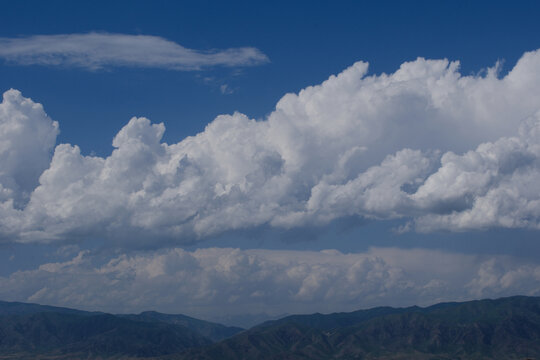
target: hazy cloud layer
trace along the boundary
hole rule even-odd
[[[345,311],[381,305],[406,306],[414,304],[427,305],[441,301],[460,300],[521,294],[540,296],[540,264],[518,262],[512,257],[463,255],[430,250],[406,250],[390,248],[374,248],[365,253],[344,254],[332,249],[319,252],[228,249],[212,248],[191,252],[175,249],[129,256],[121,255],[106,261],[88,252],[82,252],[68,261],[44,264],[33,270],[18,271],[6,277],[0,277],[0,299],[26,301],[113,312],[135,312],[151,309],[167,312],[184,313],[211,319],[226,315],[266,313],[270,314]]]
[[[195,70],[217,66],[225,66],[230,67],[255,65],[268,62],[268,57],[256,48],[248,47],[219,50],[200,51],[186,48],[176,43],[157,36],[101,33],[44,35],[15,38],[0,38],[0,57],[12,63],[23,65],[72,66],[94,70],[114,66],[150,67],[177,70]]]
[[[48,168],[39,176],[39,183],[29,198],[16,192],[35,181],[35,174],[41,172],[50,140],[25,154],[40,160],[14,163],[7,174],[0,178],[4,190],[0,205],[0,232],[3,238],[23,242],[62,240],[98,236],[115,241],[144,241],[158,247],[161,239],[173,240],[179,243],[231,230],[265,226],[288,228],[324,224],[341,217],[354,216],[376,219],[403,218],[411,222],[402,228],[429,231],[440,229],[456,231],[497,227],[539,229],[540,220],[540,51],[525,54],[505,77],[497,77],[497,66],[478,76],[461,76],[456,62],[418,59],[404,64],[395,73],[367,76],[367,63],[359,62],[323,83],[283,97],[266,119],[257,121],[239,113],[219,116],[200,133],[174,144],[160,142],[166,127],[144,118],[133,118],[113,139],[114,152],[106,158],[82,155],[76,145],[58,144]],[[40,107],[11,89],[4,95],[2,124],[16,124],[24,118],[28,126],[21,125],[25,136],[18,142],[2,140],[3,154],[37,146],[32,142],[44,131],[51,136],[57,133],[56,124],[46,117]]]

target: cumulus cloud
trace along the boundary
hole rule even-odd
[[[540,225],[540,111],[540,50],[525,54],[506,76],[500,78],[497,65],[481,75],[461,76],[458,62],[419,59],[405,63],[394,73],[367,76],[367,63],[359,62],[323,83],[283,97],[266,119],[254,120],[240,113],[219,116],[200,133],[172,145],[161,142],[165,127],[144,118],[133,118],[113,139],[114,151],[107,157],[86,156],[76,145],[61,144],[56,147],[51,162],[23,207],[15,207],[7,194],[1,201],[0,232],[14,241],[52,241],[99,236],[110,240],[125,242],[148,239],[157,247],[163,238],[181,243],[227,231],[264,226],[287,228],[325,224],[340,217],[357,216],[374,219],[403,218],[412,222],[399,230],[433,231],[439,229],[455,231],[501,227],[538,229]],[[8,92],[3,107],[10,107],[13,101]],[[58,130],[52,122],[47,125],[51,134]]]
[[[41,105],[23,97],[19,91],[11,90],[4,93],[3,100],[0,105],[0,202],[7,202],[19,209],[32,191],[38,184],[39,177],[44,170],[48,168],[58,132],[58,123],[49,118]]]
[[[476,256],[417,249],[374,248],[364,253],[343,254],[335,250],[325,250],[318,252],[209,248],[191,252],[180,249],[117,256],[105,261],[100,257],[84,250],[66,262],[44,264],[35,269],[16,272],[0,279],[0,297],[9,300],[27,301],[114,312],[135,312],[151,309],[217,319],[225,314],[230,315],[265,312],[269,314],[346,311],[380,305],[405,306],[416,304],[427,305],[442,301],[465,300],[480,297],[496,297],[517,294],[540,295],[540,265],[536,263],[521,263],[510,257],[498,256]]]
[[[94,70],[114,66],[149,67],[176,70],[196,70],[209,67],[220,66],[234,67],[239,66],[250,66],[268,62],[268,57],[256,48],[249,47],[202,51],[186,48],[176,43],[157,36],[101,33],[87,33],[81,34],[42,35],[16,38],[0,38],[0,57],[11,63],[22,65],[73,66]]]
[[[540,165],[540,112],[520,126],[520,136],[500,139],[493,143],[483,143],[475,150],[459,155],[449,152],[441,158],[441,167],[427,179],[413,196],[420,206],[427,208],[428,214],[416,219],[419,230],[444,229],[458,229],[462,230],[475,229],[483,229],[491,227],[526,228],[540,229]]]

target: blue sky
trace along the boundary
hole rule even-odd
[[[540,74],[538,3],[434,1],[330,2],[102,2],[22,1],[3,4],[0,20],[0,92],[6,92],[0,119],[4,127],[0,197],[4,219],[0,226],[0,298],[117,312],[153,309],[216,319],[245,314],[278,314],[302,311],[345,311],[368,306],[426,304],[438,301],[519,294],[539,295],[540,213],[535,183],[539,175],[537,81]],[[115,289],[116,297],[99,298],[101,288]],[[446,265],[446,274],[434,270],[433,257]],[[148,285],[156,297],[147,296]]]
[[[23,90],[27,97],[39,99],[62,125],[59,141],[79,144],[85,152],[110,153],[112,136],[133,116],[144,116],[167,125],[166,140],[175,141],[198,132],[217,115],[240,111],[254,118],[260,118],[272,111],[276,103],[285,93],[298,91],[307,86],[317,84],[359,60],[370,62],[371,73],[393,72],[404,62],[420,57],[460,60],[462,74],[475,73],[501,59],[505,60],[504,70],[508,70],[524,52],[538,48],[537,5],[533,2],[520,2],[520,6],[512,6],[504,2],[366,2],[344,1],[339,4],[309,1],[268,3],[260,2],[160,2],[156,5],[144,1],[79,3],[22,1],[3,5],[0,29],[4,38],[30,35],[99,32],[156,35],[193,49],[220,49],[253,45],[269,56],[271,63],[256,67],[226,71],[219,69],[198,73],[143,69],[116,68],[112,71],[90,72],[64,68],[3,66],[0,70],[5,88],[11,87]],[[225,83],[237,91],[224,97],[218,89]],[[216,77],[215,82],[205,84],[204,77]]]

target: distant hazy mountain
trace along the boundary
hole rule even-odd
[[[82,311],[73,309],[12,302],[0,302],[0,359],[89,359],[154,357],[181,352],[185,349],[207,345],[235,334],[244,329],[229,327],[180,315],[170,315],[151,312],[147,312],[137,315],[115,315]]]
[[[174,359],[511,359],[540,358],[540,297],[511,297],[495,300],[485,300],[460,303],[444,303],[425,308],[414,307],[397,309],[385,307],[347,313],[303,315],[292,316],[262,324],[219,343],[195,350],[189,350]]]
[[[284,313],[277,315],[270,315],[261,311],[260,313],[235,314],[235,315],[226,314],[222,314],[222,316],[214,317],[214,320],[220,323],[233,325],[242,328],[247,329],[260,324],[267,321],[276,320],[291,315],[288,313]]]
[[[220,324],[201,320],[184,315],[178,314],[174,315],[161,313],[152,311],[147,311],[137,315],[125,315],[126,318],[142,321],[152,321],[184,326],[185,327],[191,329],[215,342],[228,338],[244,330],[244,329],[237,327],[230,327]]]

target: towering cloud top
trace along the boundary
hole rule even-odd
[[[99,236],[117,241],[141,239],[174,239],[180,243],[226,231],[267,225],[286,228],[325,223],[344,216],[356,216],[378,219],[405,218],[411,221],[409,227],[420,231],[482,229],[493,227],[540,228],[540,104],[540,51],[525,54],[506,76],[499,78],[497,65],[479,76],[461,76],[458,62],[419,59],[403,64],[395,73],[367,76],[368,64],[359,62],[323,83],[283,97],[265,120],[255,121],[239,113],[219,116],[201,133],[172,145],[160,142],[166,127],[144,118],[134,118],[114,137],[112,154],[105,158],[82,155],[77,146],[62,144],[57,146],[49,164],[48,152],[57,133],[57,125],[45,116],[40,106],[12,91],[5,94],[0,113],[0,157],[27,158],[33,173],[23,175],[17,165],[2,170],[1,183],[0,228],[1,238],[24,242],[60,240],[73,237]],[[3,130],[19,126],[22,140],[16,141]],[[42,144],[33,144],[33,138],[41,138]]]
[[[58,123],[50,119],[44,111],[42,106],[23,97],[19,91],[9,90],[3,94],[3,101],[0,106],[0,201],[13,200],[16,208],[22,207],[32,191],[38,184],[39,177],[44,170],[48,168],[58,132]]]

